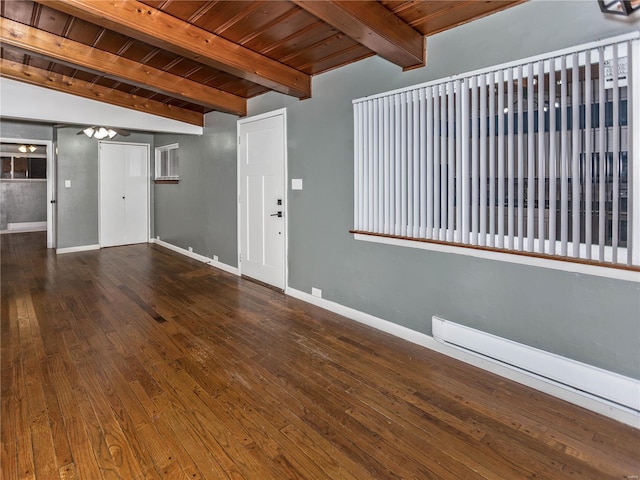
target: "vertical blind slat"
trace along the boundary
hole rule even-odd
[[[508,235],[507,244],[507,249],[514,250],[514,156],[514,114],[513,109],[514,105],[513,74],[513,67],[507,70],[507,112],[508,116],[507,121],[507,198],[508,213],[507,230]],[[522,109],[521,104],[517,108]],[[532,99],[532,95],[528,96]]]
[[[619,93],[619,86],[618,75],[613,74],[613,122],[612,131],[613,139],[612,162],[613,176],[612,233],[612,262],[618,262],[619,230],[619,192],[620,170],[620,144],[619,139],[620,132]],[[612,46],[612,68],[613,72],[618,72],[619,61],[618,56],[619,45],[617,44]]]
[[[429,239],[433,238],[433,218],[434,178],[434,167],[433,169],[434,156],[433,151],[435,143],[433,129],[433,97],[432,88],[428,87],[426,91],[426,100],[427,106],[426,121],[427,143],[427,170],[426,174],[427,190],[426,200],[427,204],[426,211],[426,231],[425,236]]]
[[[524,118],[522,112],[518,111],[518,235],[519,249],[531,251],[533,247],[533,202],[525,201],[524,177],[525,169],[525,152],[524,148],[525,132]],[[533,73],[533,64],[529,63],[527,67],[527,127],[526,131],[527,149],[526,165],[533,164],[534,155],[533,148],[535,137],[533,118],[535,111],[534,105],[535,89],[535,83]],[[525,246],[524,221],[524,207],[526,202],[527,208],[527,243]],[[533,181],[530,167],[527,177],[527,191],[533,191]],[[518,84],[518,97],[523,89],[522,68],[520,71],[520,81]],[[540,104],[540,97],[538,97],[538,104]],[[540,132],[539,126],[537,131]]]
[[[606,99],[604,65],[604,48],[600,47],[599,50],[599,151],[599,206],[598,213],[599,227],[598,242],[599,240],[598,259],[601,263],[605,261],[605,229],[606,225],[605,223],[606,179],[605,175],[606,151],[606,119],[605,115],[606,105]]]
[[[390,233],[390,181],[391,177],[390,172],[390,119],[389,98],[385,96],[383,105],[384,111],[384,122],[383,126],[384,136],[384,208],[383,233],[388,234]]]
[[[420,238],[426,238],[427,210],[427,143],[429,139],[427,134],[426,107],[425,89],[424,88],[419,91],[420,117],[420,126],[419,133],[420,143],[419,147],[420,151],[420,183],[419,187],[420,193],[420,226],[418,234]]]
[[[405,220],[406,228],[405,235],[410,237],[412,235],[413,227],[412,223],[413,219],[413,160],[413,143],[414,139],[413,120],[413,105],[411,99],[411,92],[407,92],[405,97],[406,109],[406,148],[405,152],[406,156],[405,166],[406,170],[406,188],[405,192],[406,206],[406,216]]]
[[[442,97],[440,104],[441,109],[440,116],[440,139],[441,143],[440,172],[440,224],[439,239],[444,241],[446,238],[446,232],[448,227],[447,222],[447,216],[446,212],[447,206],[447,162],[448,156],[447,145],[447,96],[448,86],[444,83]]]
[[[434,132],[434,155],[433,159],[434,173],[434,229],[432,238],[436,239],[440,239],[441,218],[440,217],[440,180],[441,156],[440,147],[441,143],[440,138],[440,105],[442,93],[441,85],[437,87],[436,95],[434,97],[434,120],[433,124]]]
[[[480,161],[479,184],[480,190],[479,197],[479,239],[478,244],[482,246],[486,245],[487,199],[487,100],[486,75],[480,76],[479,92],[480,104]]]
[[[584,139],[585,153],[584,157],[585,175],[584,187],[585,209],[585,258],[589,260],[593,257],[591,252],[592,242],[592,216],[591,212],[593,207],[592,198],[592,180],[593,176],[592,171],[592,100],[591,50],[587,50],[585,54],[585,78],[584,82],[585,90],[584,102],[585,106],[585,124]]]
[[[365,231],[369,231],[369,196],[369,187],[370,183],[369,174],[369,163],[370,155],[369,140],[371,132],[371,125],[372,121],[369,109],[371,103],[367,101],[364,105],[364,110],[365,120],[367,123],[367,127],[364,140],[364,184],[363,196],[364,200],[363,223],[363,227]]]
[[[381,232],[379,223],[380,219],[380,156],[382,152],[382,137],[380,127],[381,116],[379,99],[372,101],[373,113],[373,135],[371,148],[373,157],[372,174],[372,182],[373,202],[371,206],[373,214],[371,223],[371,227],[374,232]]]
[[[474,75],[471,79],[472,98],[471,105],[471,192],[471,196],[469,204],[471,209],[471,231],[470,244],[474,245],[478,245],[478,198],[479,194],[478,175],[478,120],[477,116],[478,108],[478,77]]]
[[[548,163],[549,171],[549,206],[548,210],[549,214],[548,227],[548,253],[554,256],[556,251],[557,199],[557,124],[556,120],[557,112],[556,87],[557,78],[556,59],[554,58],[550,63],[549,93],[550,103],[549,148],[549,159]],[[539,204],[539,239],[540,246],[538,251],[545,254],[544,237],[544,204]]]
[[[395,173],[397,160],[396,151],[396,138],[395,131],[396,133],[395,113],[396,109],[395,104],[395,99],[392,95],[389,99],[389,234],[395,234],[395,207],[396,201],[395,178]]]
[[[504,172],[505,168],[505,144],[504,107],[504,71],[500,70],[498,73],[498,129],[497,137],[498,147],[497,171],[498,183],[498,191],[497,200],[498,204],[497,215],[498,224],[497,235],[497,248],[503,248],[505,231],[504,230],[504,215],[505,176]]]
[[[454,134],[457,123],[455,113],[455,103],[457,96],[454,90],[454,83],[448,82],[448,88],[449,92],[448,99],[447,126],[448,148],[447,174],[448,189],[447,222],[448,226],[447,233],[447,241],[451,242],[454,241],[454,226],[455,222],[454,201],[455,162],[458,154],[456,149],[460,142],[460,137]]]
[[[561,230],[560,234],[561,246],[560,255],[567,256],[568,231],[568,174],[567,157],[568,153],[567,140],[567,85],[566,56],[561,56],[561,82],[560,86],[561,92],[561,143],[560,166],[561,194],[560,202],[561,208]]]
[[[517,71],[518,84],[517,93],[517,101],[518,105],[517,114],[517,173],[517,221],[518,250],[524,250],[523,242],[524,238],[524,146],[524,133],[525,128],[523,118],[523,103],[524,99],[523,94],[524,87],[523,70],[522,65],[519,65]],[[529,122],[528,127],[532,124]]]
[[[490,119],[489,128],[489,179],[488,177],[489,188],[489,246],[494,247],[495,243],[496,211],[495,212],[496,200],[495,184],[496,174],[496,164],[495,160],[496,156],[496,120],[496,81],[495,74],[492,72],[489,87],[490,94],[489,101],[489,115]]]
[[[401,171],[402,155],[401,157],[402,147],[402,138],[401,134],[402,126],[401,116],[402,112],[401,105],[401,98],[399,94],[396,94],[394,99],[395,107],[395,127],[394,131],[395,135],[395,152],[394,195],[395,200],[394,211],[395,220],[394,223],[394,235],[402,235],[402,215],[401,211],[402,207],[402,191],[401,184],[402,178]]]
[[[401,204],[400,215],[400,236],[406,236],[407,232],[407,149],[407,110],[406,93],[404,92],[400,94],[400,108],[401,106],[400,121],[401,148],[400,157],[400,200]]]
[[[469,183],[469,169],[470,165],[469,158],[469,140],[462,142],[462,160],[461,171],[459,174],[462,179],[462,191],[460,208],[462,212],[462,220],[461,229],[462,243],[469,243],[469,223],[470,219],[468,209],[470,204]],[[460,84],[460,88],[462,92],[462,119],[469,119],[469,86],[468,82],[463,80]],[[462,136],[465,140],[469,139],[470,129],[467,121],[463,121],[461,127]]]
[[[467,120],[469,117],[469,85],[463,80],[456,83],[459,90],[457,93],[456,112],[458,119],[456,133],[457,142],[456,143],[456,190],[459,194],[456,211],[456,229],[458,233],[456,240],[464,243],[468,243],[468,229],[466,220],[468,200],[468,194],[466,185],[468,176],[467,164],[468,160],[469,140],[469,130],[467,127]],[[465,141],[461,141],[464,137]]]
[[[538,159],[537,170],[538,184],[538,200],[539,242],[544,249],[545,218],[544,214],[546,178],[545,157],[544,102],[539,102],[538,119]],[[534,251],[533,233],[534,225],[534,216],[536,203],[535,198],[535,179],[536,175],[535,148],[535,139],[533,135],[529,135],[528,142],[528,160],[529,164],[528,173],[528,179],[529,181],[528,190],[530,190],[528,201],[528,230],[531,229],[532,233],[528,238],[527,251]],[[538,62],[538,98],[544,98],[545,84],[545,70],[544,61]],[[530,125],[533,121],[533,114],[529,115]],[[533,70],[533,65],[529,63],[529,68]],[[551,93],[549,97],[551,100]],[[540,120],[542,117],[542,124]]]
[[[629,136],[628,141],[627,166],[627,229],[627,257],[626,262],[628,266],[633,265],[634,251],[637,247],[633,242],[639,239],[634,234],[636,227],[636,215],[637,207],[632,200],[636,198],[637,184],[635,184],[635,168],[638,166],[633,164],[638,151],[638,146],[635,141],[637,137],[634,138],[635,124],[634,97],[639,93],[633,91],[634,80],[634,71],[635,65],[633,61],[635,52],[637,52],[637,46],[631,42],[627,42],[627,131]]]
[[[378,124],[376,132],[378,143],[377,174],[377,179],[376,183],[377,187],[377,232],[384,233],[384,153],[385,149],[384,140],[384,100],[380,98],[377,99],[378,117]]]
[[[580,188],[579,157],[581,148],[580,139],[580,69],[578,65],[578,56],[576,52],[571,56],[572,64],[572,129],[572,143],[571,184],[572,188],[571,199],[572,210],[571,214],[572,218],[572,257],[579,257],[580,231],[581,218],[580,211]]]
[[[414,104],[413,119],[413,151],[413,160],[414,164],[413,173],[413,203],[414,207],[412,225],[413,223],[413,228],[412,237],[416,238],[419,237],[420,217],[420,133],[421,129],[420,120],[420,112],[419,93],[417,90],[413,92],[413,98],[412,103]]]
[[[360,210],[363,204],[361,197],[361,181],[362,169],[360,163],[363,156],[362,154],[361,135],[362,126],[361,115],[360,113],[362,108],[361,104],[356,104],[354,107],[354,117],[357,119],[354,123],[354,196],[355,200],[354,205],[354,228],[357,232],[361,230],[360,219]]]

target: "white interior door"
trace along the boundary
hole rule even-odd
[[[101,142],[99,156],[100,172],[100,201],[99,205],[100,221],[100,245],[103,247],[148,242],[148,190],[149,186],[148,167],[148,145],[109,143]]]
[[[286,143],[284,110],[270,114],[239,121],[239,161],[240,207],[239,233],[240,243],[240,270],[242,274],[281,289],[285,288],[286,257],[285,252],[286,241],[285,196],[285,161]]]

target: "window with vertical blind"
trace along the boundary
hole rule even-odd
[[[475,72],[354,101],[354,233],[440,243],[635,268],[640,266],[639,129],[633,114],[640,111],[638,100],[638,34],[636,33]]]

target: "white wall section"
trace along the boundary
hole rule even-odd
[[[35,86],[9,79],[2,78],[0,82],[0,110],[4,118],[11,118],[34,121],[58,123],[81,124],[100,124],[134,130],[174,133],[195,134],[203,134],[203,128],[193,125],[141,112]]]

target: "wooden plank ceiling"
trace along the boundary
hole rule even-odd
[[[4,77],[202,126],[205,113],[215,110],[245,116],[247,99],[272,90],[303,99],[310,97],[312,76],[377,54],[405,70],[425,65],[425,37],[523,2],[519,0],[336,1],[332,0],[207,1],[167,0],[9,0],[1,2],[0,47],[0,74]]]

